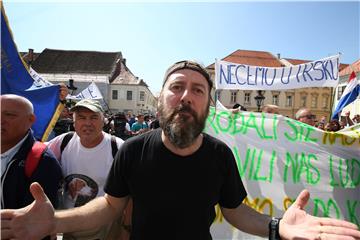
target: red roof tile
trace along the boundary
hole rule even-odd
[[[313,61],[311,60],[304,60],[298,59],[284,58],[284,59],[293,65],[298,65],[306,63]]]
[[[221,60],[239,64],[243,64],[255,66],[274,67],[280,67],[284,66],[282,64],[275,56],[268,52],[263,51],[241,50],[237,50],[224,58]],[[208,68],[214,68],[214,63],[207,67]]]
[[[360,59],[358,59],[358,60],[351,64],[347,66],[343,69],[340,71],[339,75],[342,76],[346,75],[350,75],[352,71],[356,71],[354,72],[356,73],[360,72]]]

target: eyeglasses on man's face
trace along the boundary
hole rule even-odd
[[[314,119],[315,119],[316,116],[312,114],[307,114],[309,115],[300,116],[299,119],[301,118]]]

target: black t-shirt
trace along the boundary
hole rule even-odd
[[[235,160],[231,151],[224,143],[204,133],[202,146],[193,154],[185,157],[179,156],[169,151],[161,141],[161,128],[128,140],[122,146],[116,156],[109,174],[105,188],[106,193],[115,197],[124,197],[130,194],[133,199],[132,239],[211,239],[210,227],[215,217],[215,207],[217,203],[226,208],[236,208],[246,196],[246,191],[239,176]]]
[[[149,127],[151,128],[149,129],[156,129],[160,127],[159,120],[157,119],[151,122]]]

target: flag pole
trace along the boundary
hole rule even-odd
[[[340,79],[340,62],[339,60],[338,69],[338,79],[339,77],[338,83],[336,87],[331,87],[331,90],[332,94],[330,96],[331,100],[330,98],[330,113],[329,118],[328,122],[329,120],[329,123],[332,118],[333,110],[335,99],[336,90],[339,85]],[[343,54],[340,52],[338,52],[339,56],[339,57]]]
[[[103,97],[103,102],[104,102],[110,114],[112,115],[112,112],[110,108],[109,107],[109,106],[104,98]]]
[[[333,112],[333,110],[335,99],[336,88],[339,86],[337,84],[337,86],[333,88],[333,87],[331,88],[332,94],[329,96],[331,97],[330,102],[331,100],[330,107],[330,113],[328,122],[330,122]]]

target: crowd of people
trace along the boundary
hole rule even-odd
[[[360,123],[360,115],[355,115],[352,120],[350,117],[350,111],[345,112],[345,117],[340,119],[341,120],[333,119],[329,120],[331,121],[326,122],[326,117],[324,116],[319,119],[320,120],[316,119],[316,115],[312,113],[311,109],[306,108],[302,108],[297,111],[297,112],[295,116],[295,119],[299,121],[323,130],[323,131],[336,132],[344,128],[349,127],[357,123]]]
[[[32,135],[31,126],[35,119],[31,102],[20,96],[1,95],[1,137],[2,185],[7,187],[2,188],[1,239],[26,239],[33,240],[53,237],[59,233],[64,233],[64,239],[156,239],[211,239],[210,227],[215,217],[215,205],[219,204],[224,218],[237,229],[255,235],[272,239],[360,239],[360,232],[355,224],[346,221],[309,215],[304,209],[311,196],[307,190],[302,191],[280,219],[261,213],[242,203],[248,194],[239,175],[232,151],[225,143],[203,132],[209,110],[213,83],[205,67],[193,61],[180,61],[167,68],[159,98],[157,118],[150,123],[141,113],[136,118],[119,113],[105,119],[104,110],[98,101],[85,99],[80,101],[70,109],[72,116],[63,115],[71,120],[74,131],[62,133],[49,141],[41,154],[37,168],[31,177],[27,177],[24,171],[28,155],[36,151],[32,147],[36,141]],[[315,126],[315,119],[309,109],[300,109],[296,114],[296,120]],[[279,109],[275,106],[270,106],[262,110],[274,114]],[[124,222],[124,218],[130,212],[130,223]],[[15,205],[8,197],[17,200]],[[151,132],[148,125],[155,125]],[[119,231],[125,229],[125,236]],[[54,208],[67,210],[54,211]]]
[[[133,115],[131,111],[128,111],[126,115],[124,112],[118,112],[114,114],[110,114],[109,112],[104,112],[104,122],[103,131],[112,135],[114,135],[124,140],[129,138],[146,132],[150,130],[153,130],[159,127],[159,122],[155,115],[145,115],[143,114]],[[73,113],[69,111],[70,107],[65,106],[49,138],[49,140],[64,133],[74,130],[73,123],[74,125],[73,117]]]
[[[327,123],[326,116],[322,116],[318,120],[316,115],[312,113],[311,109],[305,107],[301,108],[296,112],[295,117],[296,120],[302,122],[320,129],[324,131],[336,132],[347,127],[353,126],[355,124],[360,123],[360,114],[355,114],[353,118],[350,118],[350,111],[346,111],[344,116],[341,117],[340,120],[336,119],[331,119]],[[271,104],[266,104],[261,108],[261,112],[275,114],[280,114],[279,106]],[[230,111],[234,112],[243,111],[248,111],[245,107],[239,104],[235,104]]]

